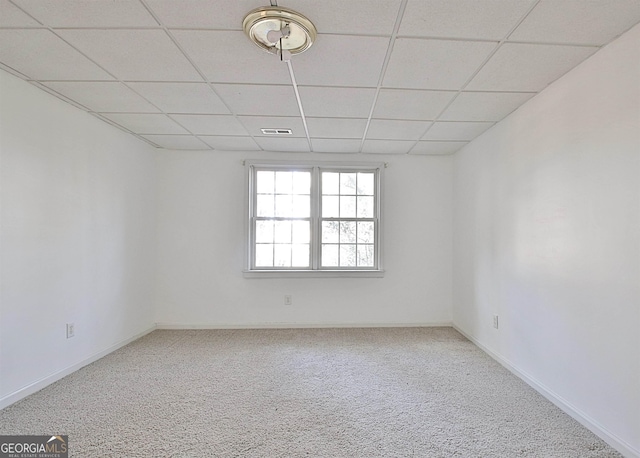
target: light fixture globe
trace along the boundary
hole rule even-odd
[[[271,53],[277,53],[280,49],[288,51],[292,54],[298,54],[308,49],[316,39],[317,31],[313,23],[303,15],[291,9],[275,6],[266,6],[250,11],[243,20],[243,28],[249,39],[262,49]]]

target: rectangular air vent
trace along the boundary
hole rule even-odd
[[[264,135],[292,135],[292,129],[282,128],[262,128],[261,130]]]

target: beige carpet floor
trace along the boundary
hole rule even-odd
[[[617,457],[621,455],[525,384],[451,328],[379,328],[375,329],[335,329],[155,331],[0,412],[0,434],[68,434],[71,457],[533,457]]]

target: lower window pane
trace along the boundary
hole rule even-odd
[[[340,224],[340,243],[356,243],[356,221],[341,221]]]
[[[356,245],[340,245],[340,261],[339,263],[340,267],[356,267]]]
[[[310,241],[310,225],[309,221],[292,221],[292,242],[299,244],[308,244]]]
[[[309,267],[310,263],[310,244],[293,244],[292,247],[292,267]]]
[[[273,221],[269,220],[261,220],[256,222],[256,243],[272,243],[274,235],[274,225]]]
[[[274,216],[274,195],[257,195],[257,208],[256,215],[260,217],[270,217]]]
[[[273,244],[256,244],[256,254],[255,252],[256,260],[256,267],[273,267]]]
[[[374,267],[375,264],[374,259],[374,245],[357,245],[357,261],[359,267]]]
[[[322,243],[339,243],[339,231],[340,223],[337,221],[322,221]]]
[[[366,221],[362,222],[363,221],[357,223],[357,243],[374,243],[374,223]]]
[[[274,261],[273,265],[277,267],[291,267],[291,245],[287,244],[276,244],[274,250]]]
[[[339,265],[338,261],[339,257],[339,245],[331,244],[322,244],[322,256],[321,265],[324,267],[334,267]]]
[[[291,229],[291,221],[275,221],[275,243],[284,243],[286,244],[291,243],[291,236],[292,238]]]
[[[322,217],[325,218],[339,217],[339,196],[322,196]]]

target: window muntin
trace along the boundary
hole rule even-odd
[[[336,167],[311,166],[297,167],[278,165],[263,165],[251,164],[249,175],[249,187],[251,194],[249,214],[250,222],[249,271],[354,271],[359,270],[380,271],[379,228],[380,167],[371,165],[347,167],[341,165]]]

